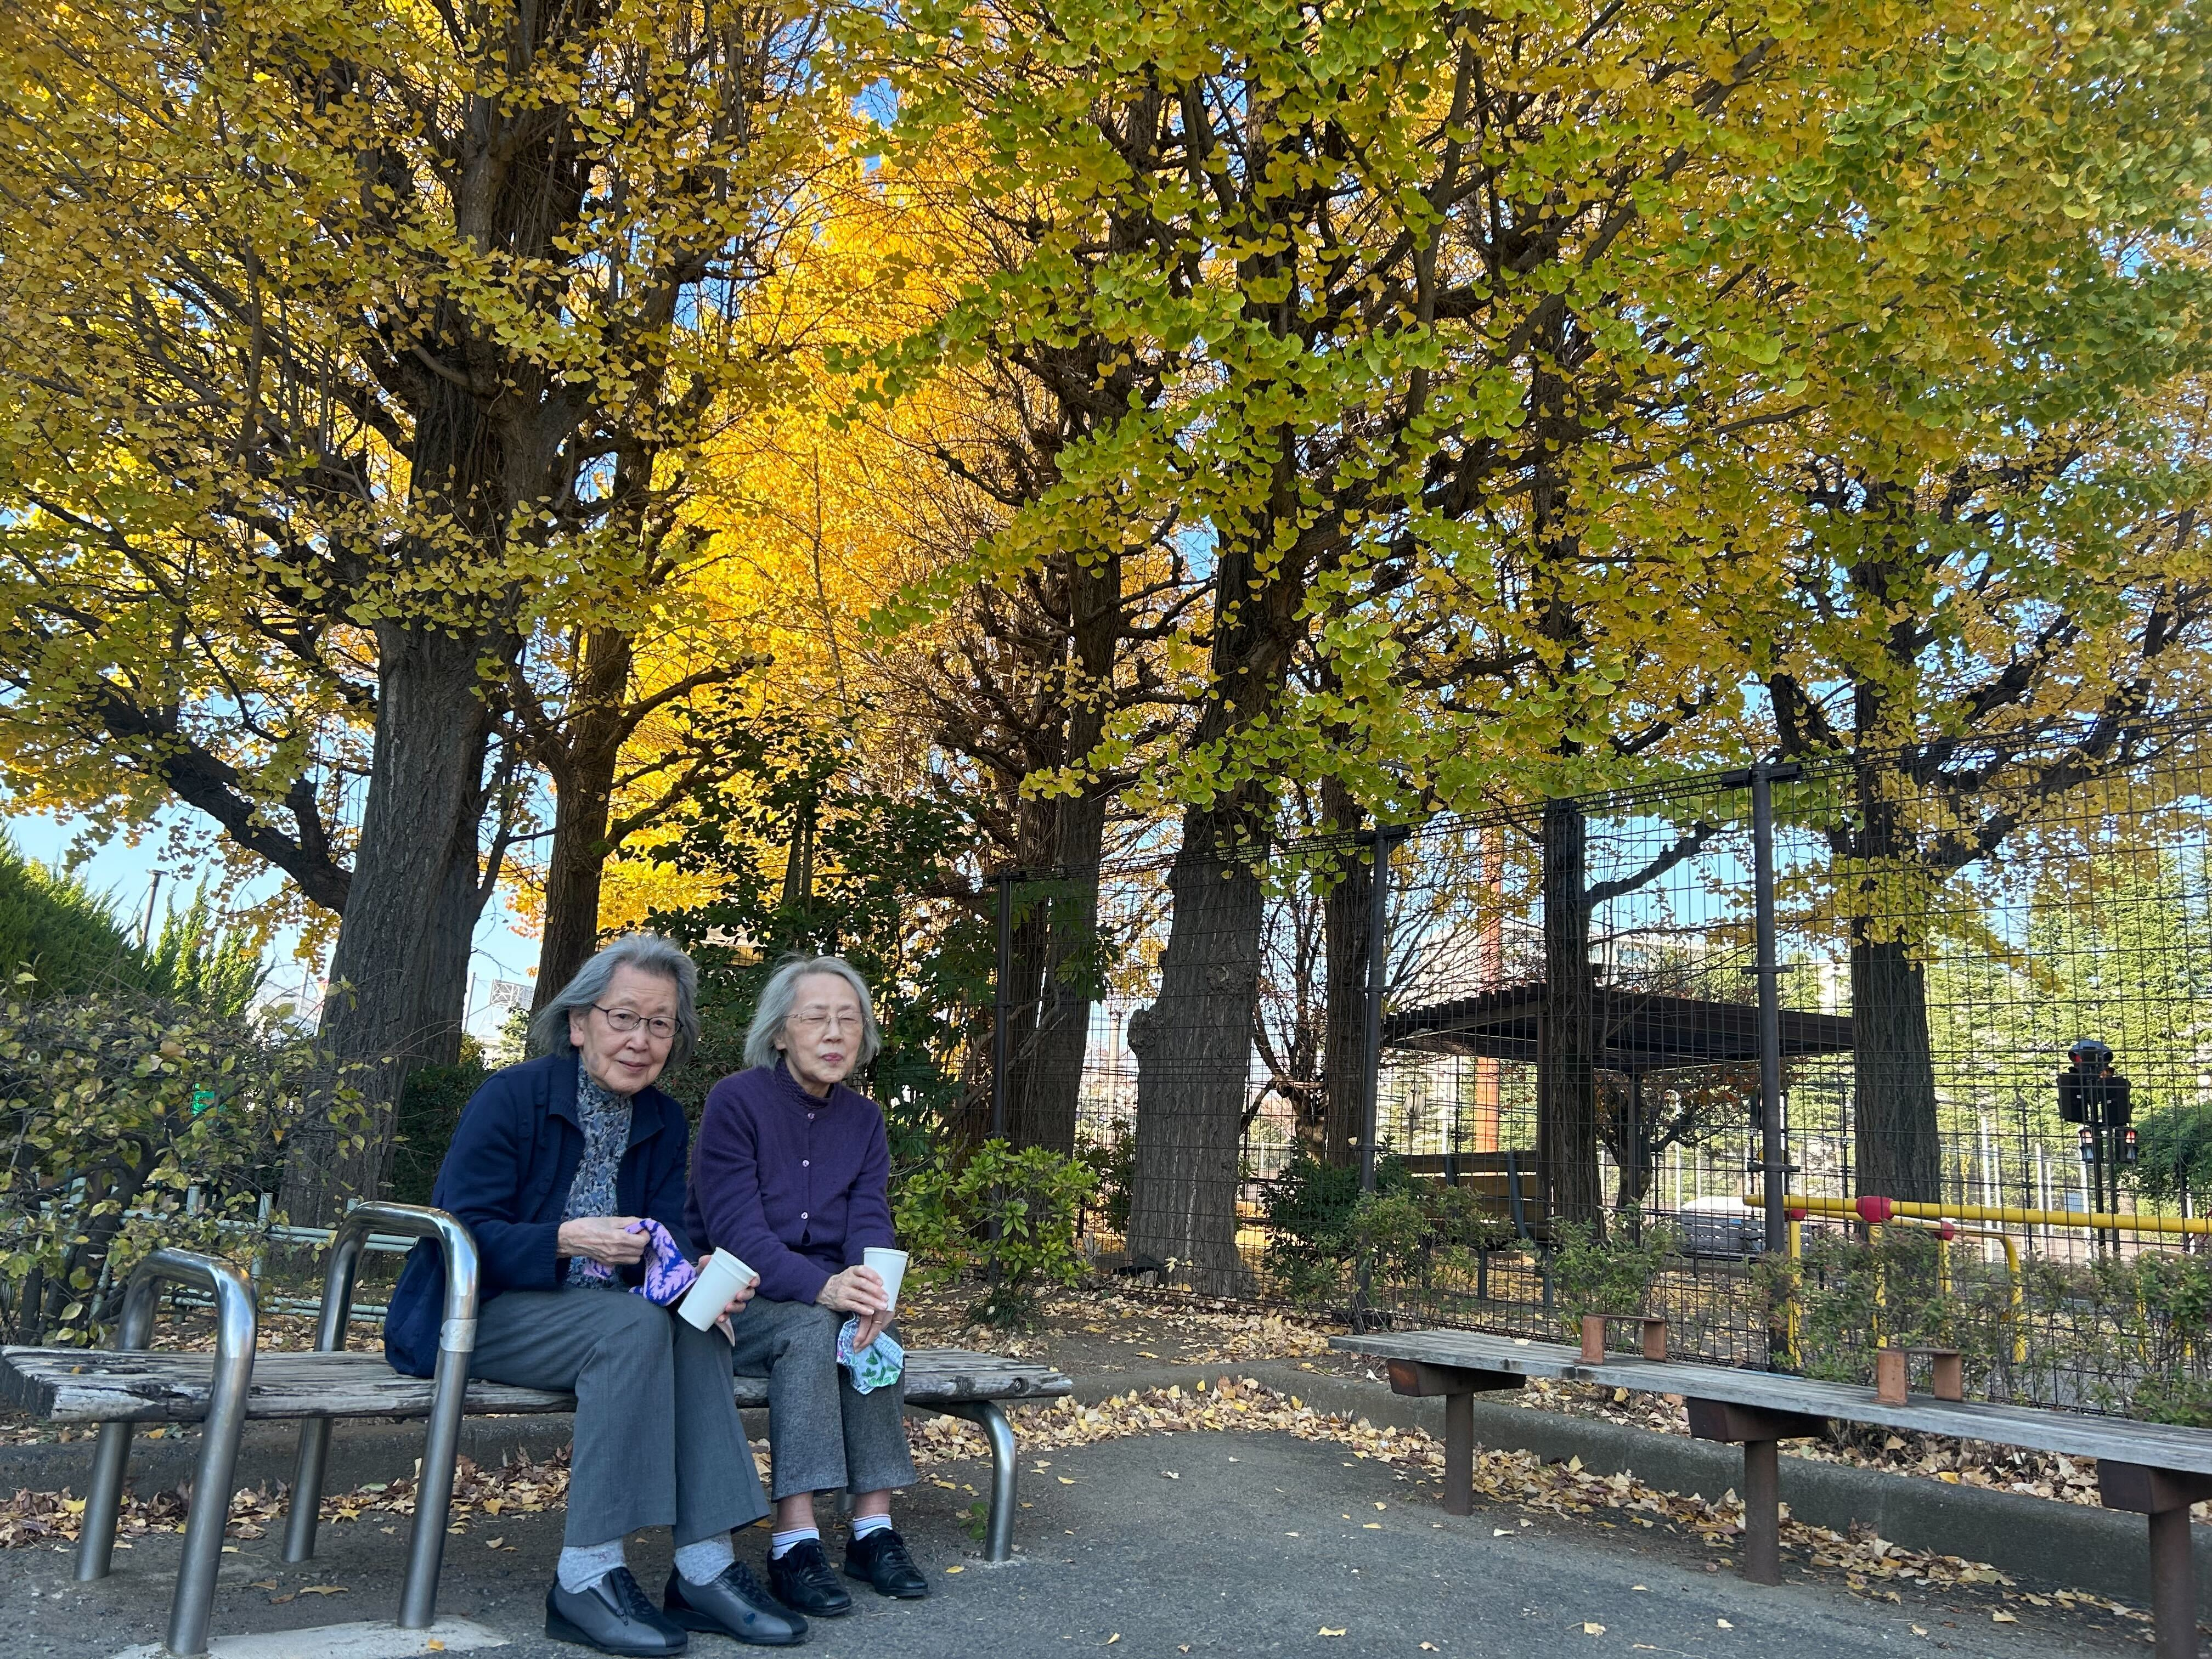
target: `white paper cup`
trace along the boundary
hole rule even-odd
[[[908,1252],[884,1247],[866,1247],[864,1250],[864,1265],[877,1273],[883,1281],[891,1308],[896,1309],[901,1284],[908,1260]]]
[[[718,1247],[678,1308],[681,1316],[700,1331],[710,1329],[736,1293],[752,1276],[752,1270],[735,1255]]]

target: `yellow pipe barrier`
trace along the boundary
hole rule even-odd
[[[2212,1218],[2175,1218],[2104,1212],[2056,1212],[2026,1207],[1927,1204],[1869,1195],[1852,1200],[1790,1194],[1785,1200],[1785,1209],[1815,1216],[1861,1220],[1877,1224],[1896,1219],[1976,1222],[2002,1225],[2027,1225],[2170,1235],[2212,1236]],[[1751,1209],[1763,1208],[1763,1195],[1749,1192],[1741,1200]]]
[[[2025,1364],[2027,1346],[2019,1319],[2024,1307],[2024,1293],[2018,1248],[2009,1236],[1996,1231],[1948,1224],[1915,1218],[1896,1217],[1890,1224],[1905,1224],[1939,1232],[1939,1288],[1948,1295],[1951,1291],[1948,1246],[1950,1238],[1994,1240],[2001,1244],[2008,1263],[2009,1291],[2009,1322],[2014,1326],[2014,1362]]]

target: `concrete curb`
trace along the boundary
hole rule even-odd
[[[2142,1517],[2044,1499],[1786,1455],[1781,1459],[1781,1494],[1795,1517],[1841,1532],[1859,1522],[1905,1547],[1983,1560],[2027,1586],[2079,1589],[2147,1607],[2149,1595],[2148,1541]],[[1529,1451],[1551,1462],[1577,1458],[1596,1474],[1630,1473],[1660,1490],[1717,1495],[1741,1484],[1741,1454],[1730,1447],[1595,1419],[1520,1407],[1478,1395],[1473,1405],[1479,1445]],[[1151,1368],[1079,1378],[1074,1397],[1088,1405],[1130,1391],[1246,1376],[1320,1409],[1443,1437],[1442,1401],[1396,1396],[1382,1382],[1304,1370],[1290,1361],[1249,1361]],[[409,1473],[420,1452],[423,1423],[340,1424],[332,1437],[325,1490],[335,1492]],[[462,1427],[462,1453],[483,1466],[550,1456],[570,1439],[571,1418],[557,1415],[467,1419]],[[0,1448],[0,1491],[84,1489],[94,1448],[90,1440]],[[143,1493],[190,1481],[198,1450],[198,1430],[172,1431],[160,1441],[134,1441],[131,1484]],[[289,1480],[297,1431],[290,1424],[249,1424],[240,1448],[238,1485],[273,1488]],[[2201,1616],[2212,1616],[2212,1527],[2194,1529]],[[765,1413],[744,1413],[749,1434],[765,1432]]]

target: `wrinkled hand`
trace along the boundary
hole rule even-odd
[[[854,1351],[856,1354],[865,1348],[891,1325],[894,1317],[890,1310],[886,1310],[881,1312],[862,1316],[854,1342]]]
[[[887,1316],[890,1306],[888,1292],[878,1273],[864,1265],[846,1267],[828,1280],[817,1296],[817,1303],[835,1310],[866,1316],[880,1314]]]
[[[556,1251],[563,1256],[583,1256],[612,1267],[635,1264],[642,1259],[649,1247],[646,1233],[628,1231],[638,1218],[629,1217],[583,1218],[562,1222],[556,1235]]]

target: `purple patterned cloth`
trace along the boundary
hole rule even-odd
[[[658,1305],[675,1304],[690,1289],[698,1276],[696,1268],[664,1225],[651,1218],[640,1218],[626,1230],[633,1233],[643,1231],[649,1243],[642,1284],[632,1287],[632,1293],[641,1295]]]

